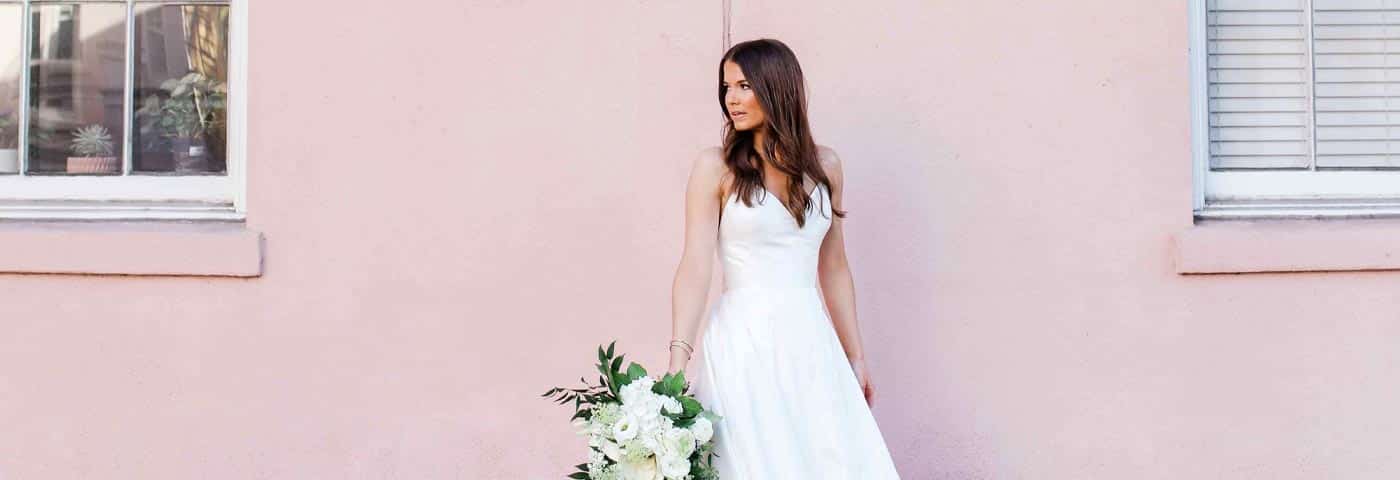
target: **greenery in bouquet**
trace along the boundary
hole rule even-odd
[[[706,409],[691,395],[683,371],[665,375],[659,379],[650,377],[642,366],[632,362],[622,371],[624,356],[614,357],[614,340],[606,349],[599,347],[597,368],[601,375],[596,386],[581,378],[584,388],[552,388],[543,394],[561,404],[573,403],[575,412],[571,419],[578,434],[588,437],[589,462],[576,465],[577,470],[566,478],[597,480],[713,480],[719,477],[712,467],[714,423],[722,418]]]

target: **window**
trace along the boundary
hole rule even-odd
[[[0,0],[0,218],[117,219],[192,219],[237,220],[243,218],[244,122],[246,79],[245,0],[197,0],[175,1],[121,0],[96,1]]]
[[[1196,212],[1197,218],[1266,217],[1359,217],[1400,215],[1400,0],[1191,0],[1191,32]]]

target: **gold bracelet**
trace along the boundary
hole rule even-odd
[[[693,348],[686,342],[682,340],[672,340],[670,346],[673,348],[679,346],[684,350],[685,350],[688,356],[693,356]]]

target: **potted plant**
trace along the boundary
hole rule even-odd
[[[114,143],[109,132],[104,126],[97,124],[91,124],[75,131],[69,148],[76,156],[67,157],[67,173],[115,173],[118,169],[118,158],[113,155],[114,149]]]
[[[174,154],[174,168],[177,173],[195,173],[208,171],[209,157],[206,142],[211,131],[223,125],[225,113],[227,90],[226,85],[197,72],[192,72],[182,77],[165,80],[160,87],[163,93],[147,96],[138,112],[142,119],[140,127],[143,138],[165,137],[170,139],[170,146]]]
[[[7,112],[0,115],[0,174],[10,174],[19,172],[18,139],[12,112]]]

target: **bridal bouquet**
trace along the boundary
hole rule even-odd
[[[614,358],[614,340],[605,350],[600,346],[598,352],[599,385],[591,385],[581,378],[585,388],[568,389],[555,387],[544,393],[542,397],[553,397],[558,404],[574,403],[575,413],[571,419],[578,434],[588,437],[589,461],[575,466],[578,470],[566,478],[600,480],[711,480],[719,478],[711,465],[714,456],[712,440],[714,424],[721,417],[704,409],[694,397],[687,394],[689,387],[682,372],[667,374],[659,379],[651,378],[642,366],[632,361],[625,372],[621,370],[624,355]]]

